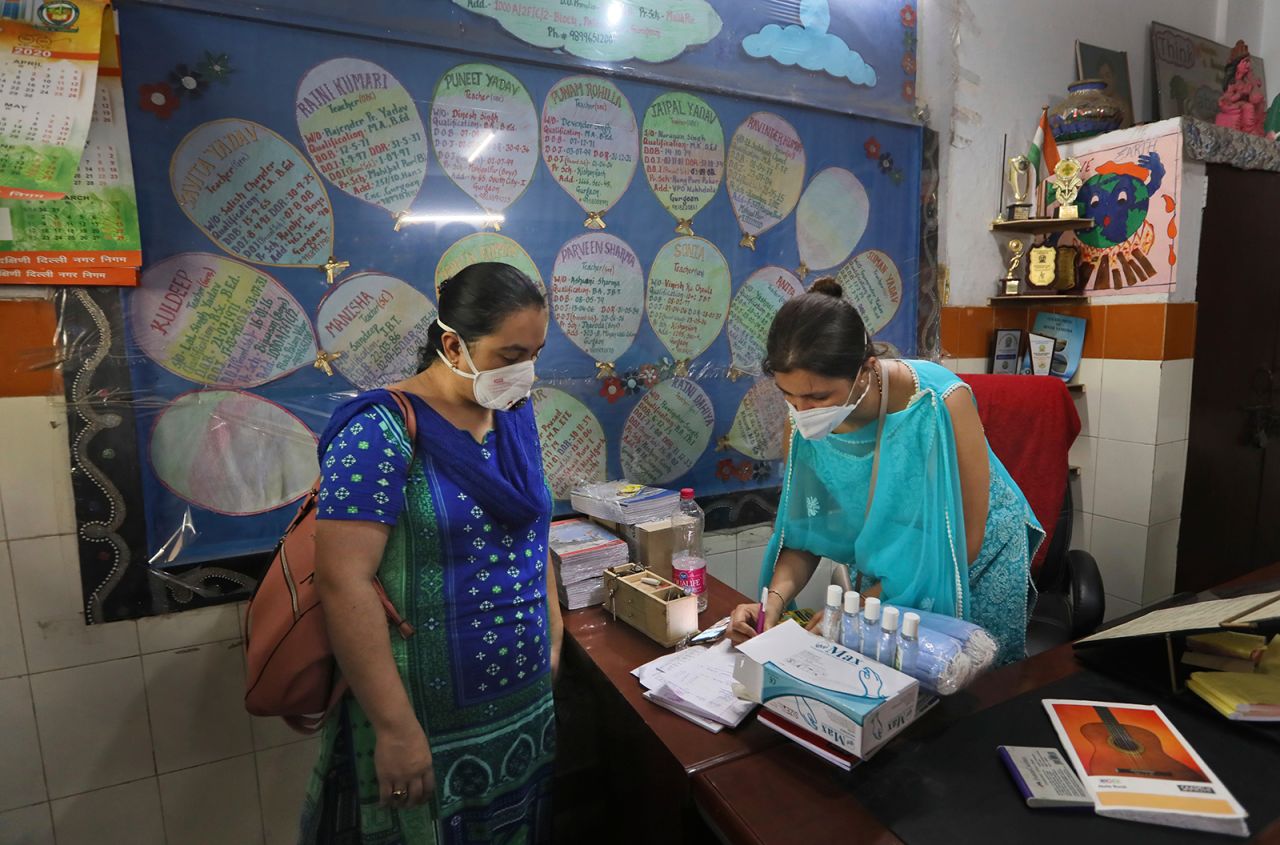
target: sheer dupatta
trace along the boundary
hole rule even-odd
[[[781,548],[801,550],[842,563],[882,586],[883,601],[968,619],[970,612],[967,550],[957,456],[950,416],[937,390],[918,390],[904,410],[889,415],[885,421],[878,478],[870,511],[866,511],[877,426],[873,424],[851,433],[811,442],[793,434],[778,515],[762,567],[760,587],[769,585]]]

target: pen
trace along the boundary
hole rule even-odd
[[[765,612],[768,595],[768,587],[762,589],[760,605],[756,623],[756,633],[760,634],[764,632]]]

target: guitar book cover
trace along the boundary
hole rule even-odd
[[[1045,699],[1043,703],[1067,755],[1094,802],[1095,811],[1100,815],[1207,831],[1247,836],[1246,812],[1157,706],[1137,704]]]

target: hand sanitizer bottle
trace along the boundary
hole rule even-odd
[[[841,637],[840,642],[845,647],[856,651],[861,647],[861,622],[860,618],[861,598],[859,592],[850,590],[844,593]]]
[[[901,629],[898,641],[898,647],[894,663],[894,668],[906,674],[914,676],[917,670],[919,650],[919,633],[920,617],[917,613],[909,611],[903,615]]]
[[[864,655],[874,659],[877,648],[880,629],[881,601],[875,597],[868,597],[864,602],[861,629],[861,647],[857,650]]]
[[[823,638],[829,641],[839,643],[841,627],[841,603],[842,591],[839,585],[834,584],[827,587],[826,603],[823,613],[821,628]]]
[[[890,606],[883,607],[881,627],[875,659],[883,665],[892,666],[896,658],[900,612],[898,608]]]

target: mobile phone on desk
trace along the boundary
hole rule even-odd
[[[707,644],[715,641],[721,637],[728,629],[730,622],[730,617],[725,617],[709,627],[693,635],[688,642],[689,645],[698,645]]]

